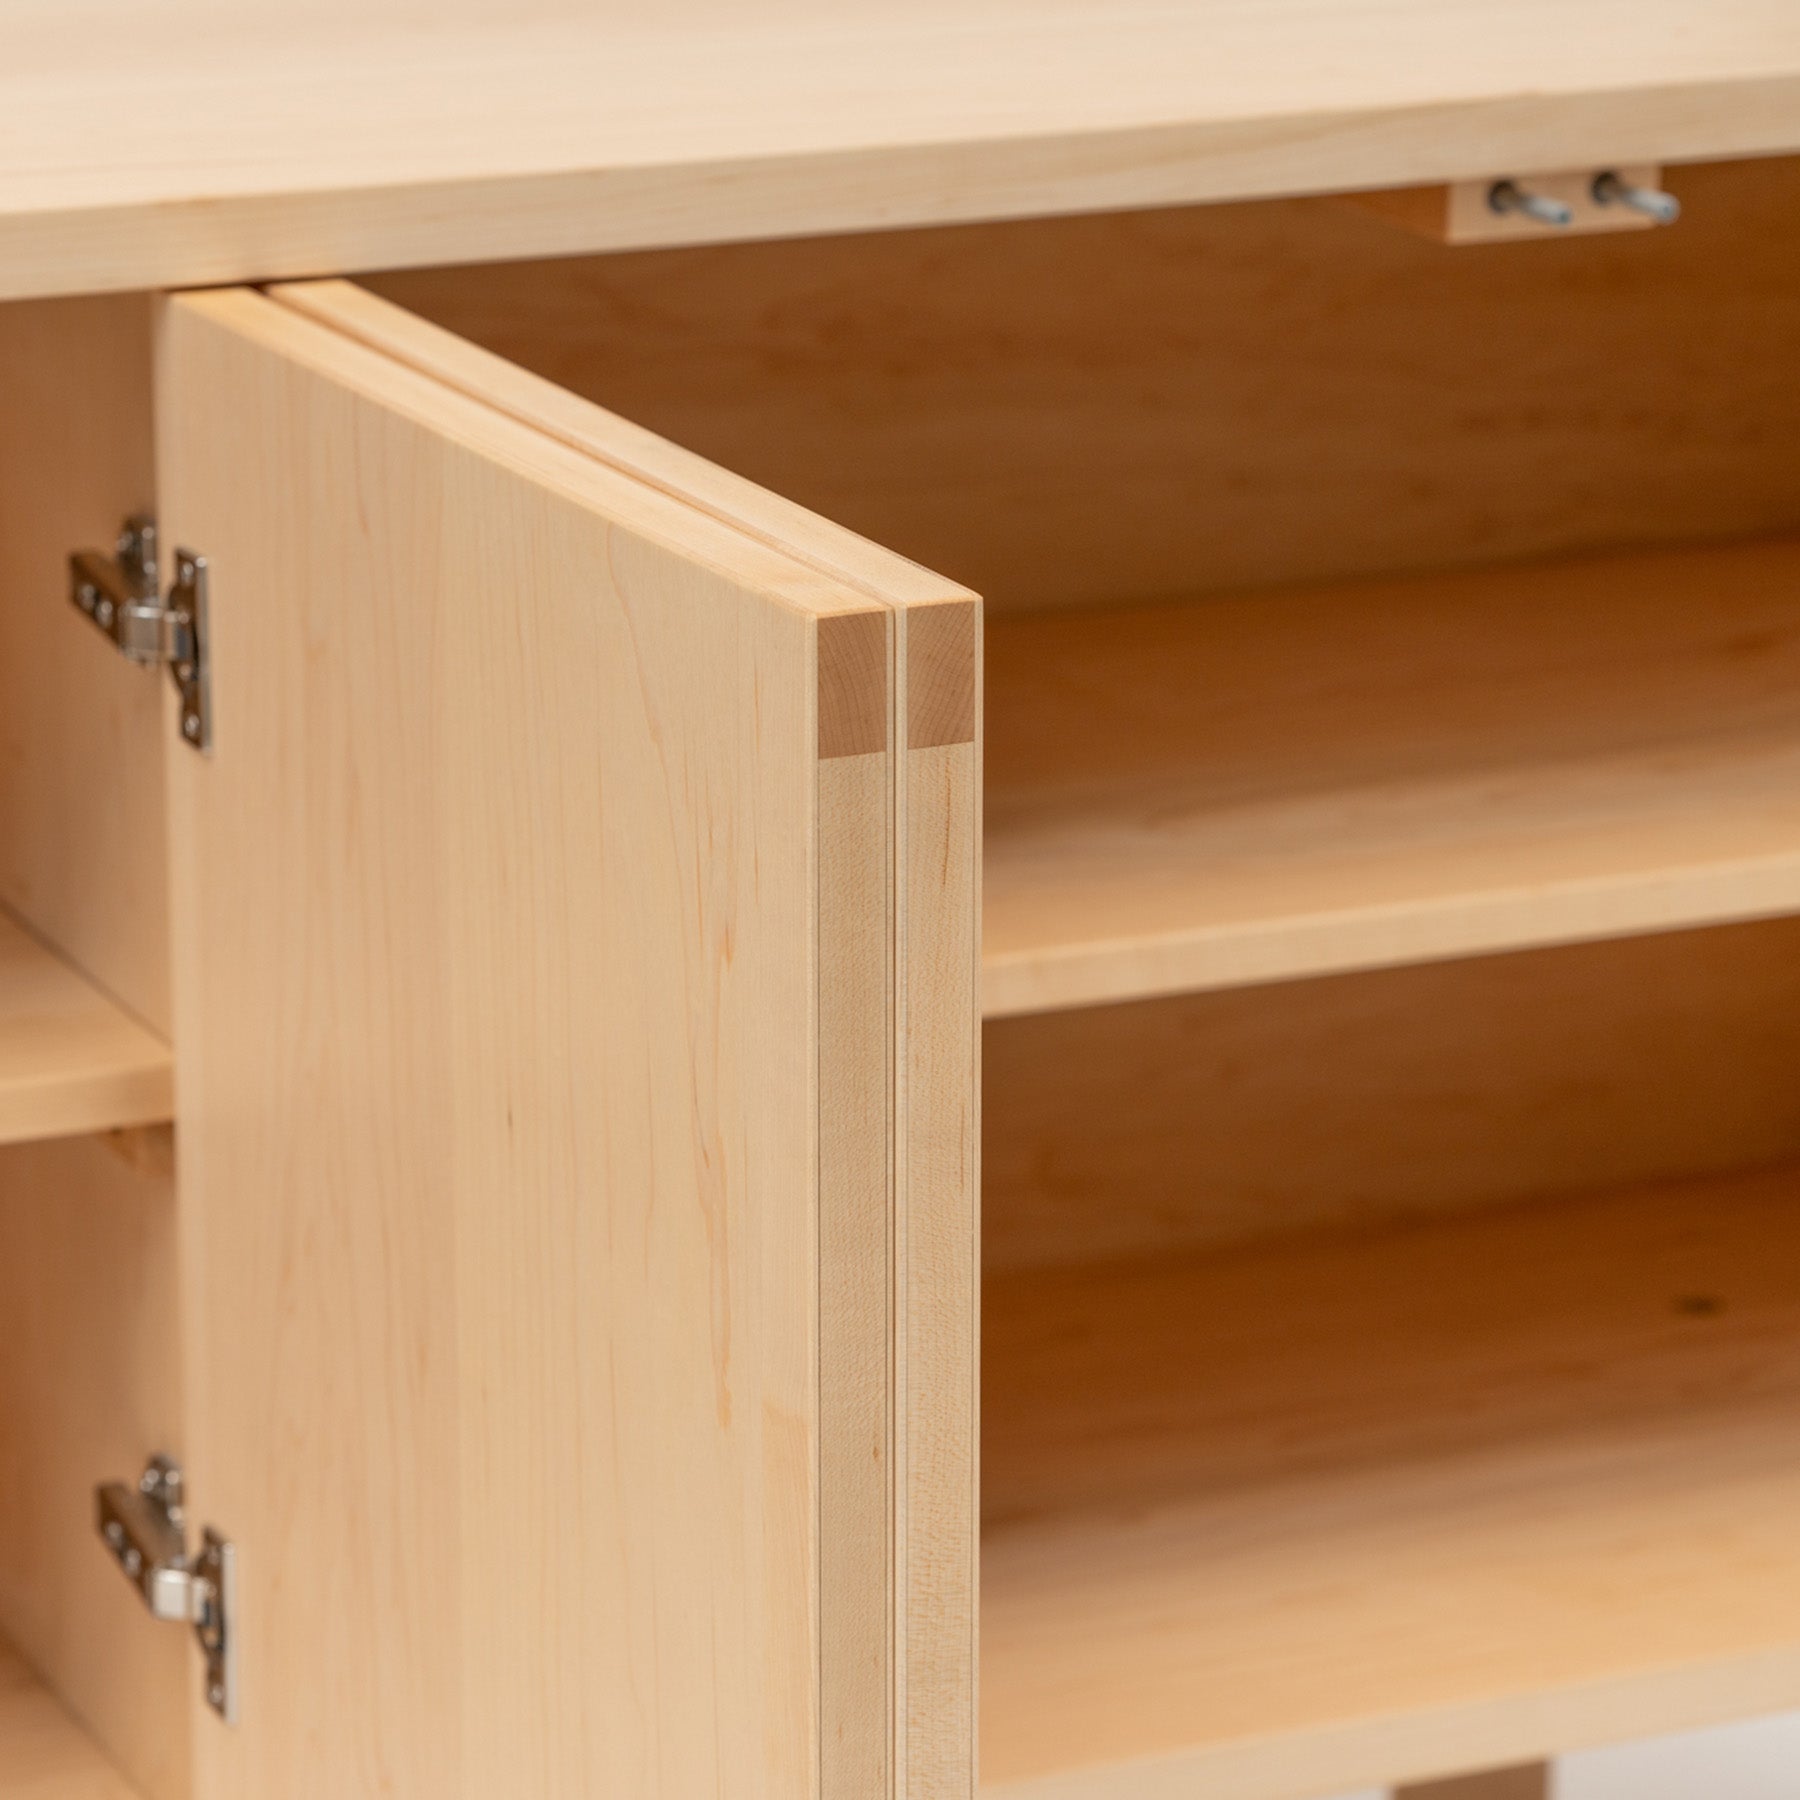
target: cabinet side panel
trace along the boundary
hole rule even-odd
[[[911,1800],[968,1800],[976,1783],[978,1522],[979,1200],[980,610],[963,600],[903,613],[901,691],[907,695],[900,834],[902,1050],[897,1359],[902,1473],[898,1490],[901,1792]]]
[[[207,762],[172,750],[184,1257],[192,1279],[194,1503],[239,1542],[245,1581],[242,1727],[196,1726],[201,1800],[604,1795],[784,1800],[819,1789],[818,782],[814,588],[785,561],[498,415],[252,294],[172,300],[159,338],[160,444],[170,526],[213,554],[216,750]]]
[[[76,547],[110,547],[124,515],[153,507],[149,305],[142,295],[0,305],[0,902],[156,1031],[168,1029],[168,964],[162,752],[166,679],[127,663],[67,605],[67,554]],[[174,1200],[164,1133],[152,1132],[157,1154],[135,1169],[92,1136],[16,1145],[0,1152],[0,1445],[0,1635],[8,1637],[150,1800],[182,1800],[188,1789],[186,1700],[195,1675],[182,1634],[151,1621],[98,1542],[92,1523],[94,1483],[133,1476],[152,1450],[181,1451]]]
[[[186,1634],[152,1620],[99,1541],[93,1525],[93,1486],[103,1479],[132,1479],[153,1452],[181,1453],[174,1195],[165,1155],[131,1163],[96,1136],[7,1146],[0,1155],[0,1458],[0,1633],[34,1666],[148,1800],[186,1800],[188,1781],[188,1699],[201,1678]]]
[[[75,548],[110,548],[126,514],[153,511],[149,301],[142,295],[0,305],[0,898],[105,989],[157,1030],[168,1031],[168,959],[162,740],[166,677],[128,663],[67,605],[67,556]]]

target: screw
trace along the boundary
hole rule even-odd
[[[140,1572],[142,1565],[142,1556],[135,1547],[129,1547],[124,1550],[122,1559],[124,1567],[128,1575],[135,1577]]]
[[[222,1683],[216,1682],[209,1685],[208,1692],[209,1703],[217,1709],[222,1709],[224,1702],[224,1689]]]
[[[97,589],[90,583],[84,582],[77,588],[76,601],[79,608],[90,615],[94,612],[98,596]]]
[[[1659,224],[1672,224],[1680,217],[1680,201],[1673,195],[1659,189],[1628,183],[1614,170],[1597,174],[1590,189],[1592,198],[1597,205],[1620,204],[1644,214]]]
[[[104,628],[110,628],[114,620],[115,610],[113,602],[107,598],[98,598],[93,609],[95,619]]]
[[[1572,224],[1573,210],[1566,203],[1528,191],[1510,178],[1494,183],[1488,192],[1489,209],[1498,214],[1519,213],[1541,224],[1561,228]]]
[[[201,721],[198,714],[193,712],[189,712],[183,715],[182,727],[184,735],[189,741],[198,741],[201,733]]]

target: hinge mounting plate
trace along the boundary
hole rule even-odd
[[[190,1624],[205,1656],[206,1700],[227,1724],[236,1724],[238,1715],[235,1628],[237,1603],[234,1546],[210,1527],[204,1528],[199,1548],[190,1554],[186,1547],[183,1473],[170,1457],[153,1456],[135,1486],[109,1482],[95,1490],[99,1534],[156,1619]]]
[[[139,514],[125,521],[112,556],[89,550],[70,556],[70,598],[73,605],[114,643],[125,658],[140,665],[168,667],[180,698],[180,729],[185,740],[204,752],[212,747],[208,621],[208,571],[205,557],[178,548],[172,583],[166,601],[160,597],[155,523]]]

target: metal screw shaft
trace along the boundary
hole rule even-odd
[[[1541,224],[1559,228],[1572,224],[1574,210],[1564,202],[1529,191],[1510,178],[1493,183],[1488,194],[1488,203],[1491,210],[1499,214],[1517,213],[1530,218]]]
[[[1595,177],[1591,189],[1592,199],[1599,205],[1622,205],[1644,214],[1660,224],[1673,224],[1680,216],[1680,202],[1675,196],[1662,190],[1626,182],[1616,171],[1605,171]]]

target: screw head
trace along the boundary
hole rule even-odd
[[[198,714],[193,712],[184,713],[182,724],[182,729],[185,737],[191,741],[198,741],[201,733],[201,721]]]
[[[93,610],[95,618],[103,628],[110,628],[113,622],[115,610],[113,603],[109,598],[97,598]]]

